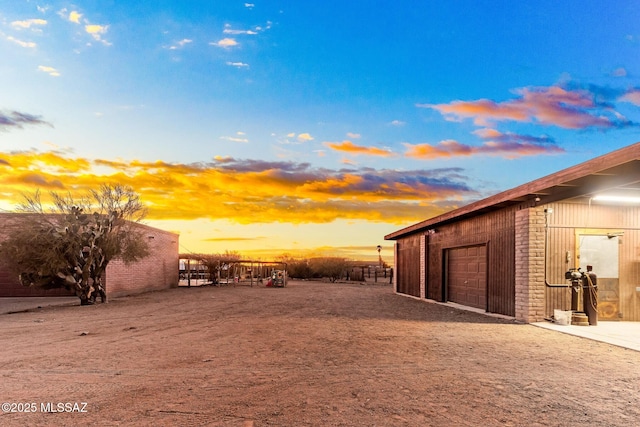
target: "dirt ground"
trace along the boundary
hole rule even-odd
[[[107,305],[54,307],[0,316],[0,401],[16,404],[0,413],[0,425],[91,425],[332,426],[628,426],[640,424],[640,353],[552,331],[394,295],[390,286],[311,282],[290,282],[286,288],[245,287],[180,288],[114,300]]]

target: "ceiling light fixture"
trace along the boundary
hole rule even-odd
[[[640,203],[640,197],[625,196],[607,195],[599,195],[592,198],[593,201],[608,202],[633,203]]]

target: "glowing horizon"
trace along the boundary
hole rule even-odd
[[[1,8],[0,43],[4,63],[0,67],[0,209],[11,210],[25,191],[83,192],[104,182],[131,186],[149,208],[148,224],[179,233],[183,251],[215,253],[229,250],[268,258],[286,253],[330,255],[377,260],[376,245],[382,245],[385,261],[391,261],[393,244],[382,237],[396,230],[640,140],[640,36],[637,29],[640,4],[629,2],[613,6],[590,2],[578,8],[571,4],[532,7],[524,3],[479,8],[475,2],[420,4],[405,1],[363,5],[358,2],[212,2],[114,3],[106,7],[98,3],[53,1],[44,6],[21,0]]]

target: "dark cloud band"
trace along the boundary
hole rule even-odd
[[[31,115],[33,114],[24,113],[16,111],[0,111],[0,129],[22,128],[26,125],[43,125],[52,126],[52,124],[42,119],[41,116]]]

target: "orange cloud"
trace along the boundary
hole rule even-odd
[[[418,107],[435,109],[445,116],[448,120],[457,120],[472,119],[476,125],[487,126],[493,122],[502,121],[535,122],[545,125],[553,125],[564,128],[575,129],[583,129],[593,127],[603,128],[622,127],[631,124],[624,117],[612,110],[610,106],[594,102],[597,95],[586,90],[568,90],[558,86],[517,89],[513,92],[518,95],[516,99],[500,102],[484,99],[473,101],[454,101],[448,104],[417,104]]]
[[[223,38],[217,42],[213,42],[209,43],[211,45],[220,47],[226,49],[228,49],[239,45],[239,44],[235,39],[231,38]]]
[[[438,213],[478,194],[466,184],[460,169],[412,170],[406,171],[362,169],[336,170],[313,168],[308,163],[276,162],[219,158],[208,163],[180,164],[160,161],[154,162],[114,160],[92,160],[64,156],[54,152],[32,152],[0,154],[0,202],[17,203],[21,198],[21,193],[33,191],[38,188],[58,190],[63,192],[82,193],[103,183],[117,183],[134,187],[148,207],[150,220],[192,220],[196,219],[227,220],[242,224],[281,222],[297,224],[330,222],[339,219],[377,221],[401,223],[421,219],[430,212]]]
[[[465,145],[453,140],[447,140],[441,142],[436,145],[426,144],[404,144],[408,148],[404,155],[407,157],[422,159],[432,159],[446,157],[465,156],[469,156],[473,154],[472,147]]]
[[[408,148],[404,156],[419,159],[430,159],[477,155],[499,156],[511,159],[524,156],[557,154],[564,153],[565,150],[557,146],[551,138],[545,136],[535,137],[510,133],[502,133],[494,129],[481,129],[473,132],[485,141],[481,146],[474,146],[463,144],[454,140],[442,141],[436,145],[426,144],[404,144]]]
[[[382,149],[375,147],[367,147],[354,144],[350,141],[346,140],[340,143],[329,142],[325,142],[324,145],[334,150],[338,151],[345,152],[356,155],[366,155],[386,157],[390,157],[395,155],[391,151]]]
[[[621,97],[621,100],[629,102],[634,104],[640,106],[640,89],[632,89],[628,91]]]

